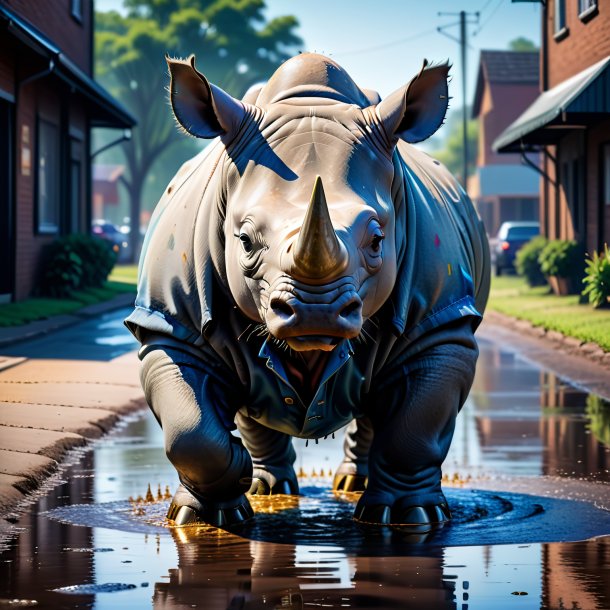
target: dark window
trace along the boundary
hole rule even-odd
[[[534,237],[538,235],[540,231],[538,226],[525,227],[513,227],[508,230],[507,238],[514,239],[528,239]]]
[[[604,205],[610,206],[610,144],[606,144],[603,146],[602,161],[603,164],[602,169],[603,193]]]
[[[59,133],[58,126],[40,119],[38,123],[37,192],[37,228],[39,233],[57,233],[59,229]]]
[[[71,14],[77,21],[82,22],[83,18],[83,4],[82,0],[71,0]]]
[[[555,34],[561,33],[566,27],[566,21],[565,0],[555,0],[555,17],[554,28]]]
[[[70,211],[69,209],[70,219],[68,225],[71,232],[79,232],[82,228],[82,199],[81,195],[82,185],[82,143],[76,139],[72,138],[71,143],[70,181]]]
[[[0,98],[0,131],[3,135],[0,139],[0,220],[0,259],[2,263],[0,274],[0,303],[10,300],[14,287],[14,237],[13,226],[15,209],[14,205],[13,180],[13,137],[14,115],[14,104]]]
[[[591,15],[592,16],[596,11],[598,2],[595,0],[578,0],[578,12],[581,19],[583,19]]]

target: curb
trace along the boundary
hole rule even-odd
[[[606,352],[602,347],[593,342],[586,342],[571,336],[567,336],[557,331],[547,330],[542,327],[534,325],[528,321],[512,317],[489,309],[485,314],[485,319],[489,322],[541,340],[548,343],[553,349],[557,349],[569,355],[584,358],[601,365],[610,371],[610,352]]]
[[[133,305],[135,300],[135,288],[134,291],[120,294],[112,299],[84,307],[70,314],[60,315],[41,320],[37,320],[24,325],[4,328],[0,328],[0,348],[14,344],[76,324],[82,320],[97,316],[114,310]]]

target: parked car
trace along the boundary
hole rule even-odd
[[[516,252],[526,243],[540,234],[540,226],[538,222],[530,221],[510,221],[502,224],[496,237],[491,243],[491,259],[495,275],[499,276],[506,271],[514,271],[514,263]]]
[[[94,220],[92,223],[92,234],[108,242],[110,246],[117,255],[117,261],[122,262],[126,257],[128,253],[128,236],[123,233],[113,224],[105,220]]]

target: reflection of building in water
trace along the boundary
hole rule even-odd
[[[588,476],[592,474],[603,474],[602,478],[607,479],[607,472],[610,468],[610,454],[607,447],[600,443],[607,434],[608,418],[603,419],[606,412],[603,406],[597,408],[597,401],[583,392],[562,382],[553,373],[541,372],[541,405],[543,409],[543,416],[540,422],[540,432],[545,448],[543,466],[543,473],[549,475]]]
[[[453,445],[444,466],[445,472],[474,470],[482,473],[569,475],[582,476],[595,474],[607,480],[610,467],[610,407],[598,398],[589,396],[559,379],[552,373],[538,371],[513,354],[506,353],[482,341],[476,376],[469,399],[458,419]]]
[[[94,581],[92,529],[84,527],[74,527],[54,521],[40,514],[59,505],[72,505],[85,502],[92,497],[93,479],[88,477],[78,478],[72,477],[69,483],[65,483],[40,500],[39,510],[28,512],[19,520],[20,533],[18,538],[3,555],[0,564],[0,582],[2,586],[0,597],[21,600],[35,599],[39,608],[60,608],[65,601],[65,595],[51,590],[55,588]],[[92,607],[94,600],[92,595],[72,595],[69,602],[75,606]],[[79,467],[83,470],[90,470],[92,463],[92,454],[88,453]],[[9,600],[3,599],[1,605],[20,606],[16,603],[5,604]]]
[[[551,544],[543,545],[543,588],[542,607],[556,609],[597,609],[607,608],[608,599],[610,599],[610,580],[607,575],[610,558],[610,537],[585,542],[566,544]]]
[[[365,557],[366,549],[357,555],[346,553],[343,548],[335,546],[312,546],[253,541],[210,528],[187,527],[172,530],[178,552],[178,567],[169,571],[169,582],[156,582],[153,600],[155,609],[172,610],[200,605],[204,599],[206,610],[268,609],[299,610],[310,606],[355,607],[398,607],[408,609],[434,608],[438,610],[456,610],[455,590],[465,588],[452,573],[444,574],[442,563],[443,549],[400,544],[403,549],[412,549],[418,556]]]

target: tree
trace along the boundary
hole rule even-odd
[[[519,52],[530,52],[539,50],[533,41],[524,37],[518,37],[509,42],[509,50]]]
[[[176,156],[193,154],[193,144],[176,128],[166,97],[168,79],[164,56],[186,57],[192,53],[197,55],[198,65],[210,80],[235,96],[240,96],[253,84],[267,78],[281,62],[288,58],[302,41],[295,33],[298,23],[292,15],[266,21],[263,15],[265,0],[124,0],[127,15],[111,11],[96,14],[96,77],[137,117],[138,123],[131,141],[122,145],[128,175],[122,180],[129,194],[132,253],[132,258],[136,257],[139,250],[140,209],[144,183],[153,165],[171,154],[175,156],[167,165],[176,169]]]
[[[442,127],[445,137],[438,149],[431,151],[431,154],[442,163],[455,175],[456,175],[464,187],[466,186],[463,176],[463,146],[462,123],[461,119],[462,113],[462,108],[451,111],[447,119],[446,124]],[[468,160],[469,176],[474,173],[478,147],[478,122],[472,118],[467,124],[468,154]],[[467,115],[471,114],[469,109]]]

